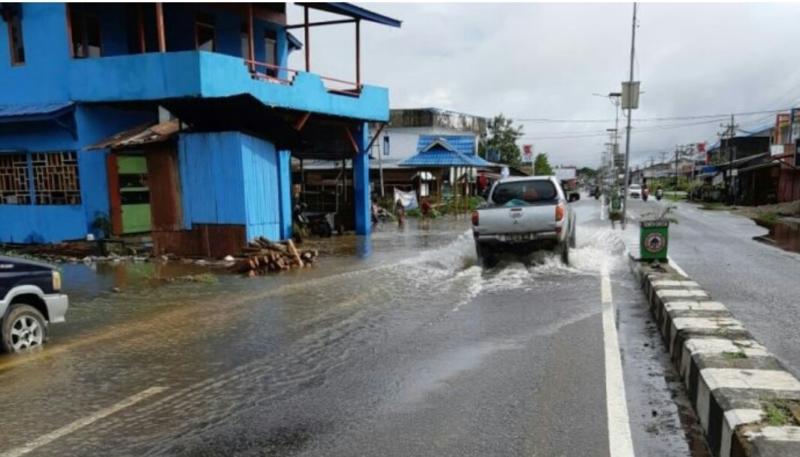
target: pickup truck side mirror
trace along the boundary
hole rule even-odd
[[[568,202],[572,202],[580,200],[580,195],[577,193],[573,193],[568,195]]]

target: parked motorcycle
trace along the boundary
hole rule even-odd
[[[324,213],[310,214],[306,212],[307,206],[305,203],[297,203],[293,209],[293,220],[302,236],[308,236],[308,233],[322,237],[330,237],[333,232],[333,228],[329,219],[329,215]]]
[[[656,190],[656,197],[657,201],[660,201],[663,197],[663,190],[659,188],[659,189]]]

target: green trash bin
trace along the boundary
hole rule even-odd
[[[640,222],[640,259],[644,261],[656,261],[667,262],[669,220],[661,219],[645,220]]]

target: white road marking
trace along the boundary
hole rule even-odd
[[[100,410],[93,414],[77,420],[65,426],[44,435],[22,446],[0,453],[0,457],[18,457],[31,452],[52,442],[66,435],[70,434],[99,420],[104,418],[156,394],[163,392],[167,388],[155,386],[147,389],[123,400],[107,408]]]
[[[681,275],[688,278],[688,274],[676,263],[675,263],[671,257],[668,257],[668,264]]]
[[[604,333],[607,415],[609,438],[609,449],[611,457],[634,457],[634,453],[625,389],[615,318],[615,312],[612,297],[610,279],[607,266],[603,266],[601,270],[601,280],[602,316]]]

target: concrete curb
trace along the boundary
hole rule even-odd
[[[668,265],[652,265],[640,262],[630,256],[632,271],[640,282],[671,359],[681,376],[698,417],[713,455],[717,457],[777,457],[800,456],[800,425],[768,426],[764,412],[767,405],[785,406],[789,402],[800,401],[800,381],[787,371],[778,359],[766,350],[721,303],[712,300],[710,295],[695,282],[681,275]]]

